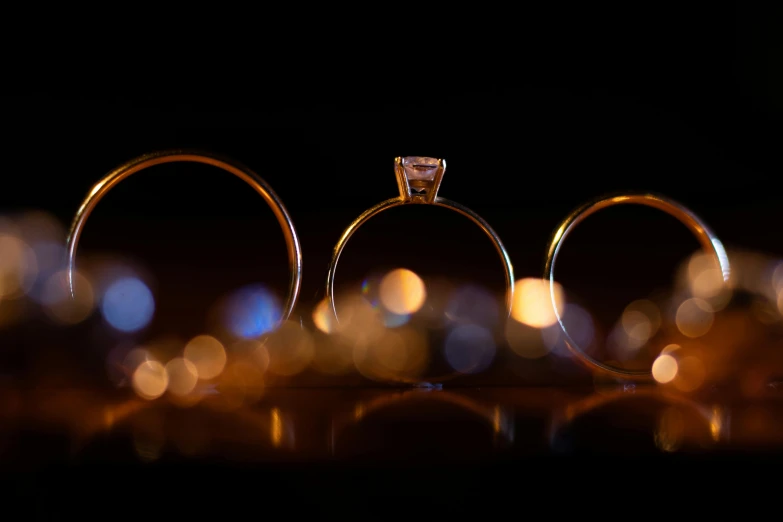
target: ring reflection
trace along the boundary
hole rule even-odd
[[[729,435],[729,417],[726,408],[718,405],[707,406],[686,396],[668,392],[655,387],[635,387],[631,386],[598,392],[568,404],[563,408],[553,412],[549,430],[550,448],[555,452],[588,451],[626,452],[669,452],[688,449],[705,449],[726,441]]]
[[[438,390],[414,389],[381,394],[373,399],[357,401],[351,409],[342,411],[333,417],[330,436],[330,448],[333,456],[349,453],[355,455],[382,452],[390,458],[395,458],[397,448],[404,447],[429,454],[453,451],[458,454],[466,454],[468,446],[472,452],[476,447],[487,446],[494,448],[510,446],[514,440],[514,418],[510,409],[505,405],[477,401],[457,392]]]

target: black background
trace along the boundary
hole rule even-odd
[[[100,45],[133,34],[144,40],[146,24],[127,33],[117,30],[87,44],[96,59],[76,64],[83,55],[52,42],[45,63],[18,53],[23,72],[9,71],[1,103],[4,158],[0,210],[45,209],[67,224],[91,185],[111,169],[140,154],[162,149],[199,148],[230,156],[260,173],[283,199],[299,231],[304,251],[304,283],[299,313],[304,316],[320,298],[332,246],[348,223],[368,206],[396,194],[391,161],[398,155],[442,156],[449,163],[440,194],[470,207],[492,224],[507,246],[519,277],[540,275],[549,234],[574,206],[609,191],[648,190],[672,196],[702,216],[728,246],[783,256],[778,225],[783,217],[779,184],[783,75],[774,13],[747,5],[692,5],[628,4],[621,8],[567,7],[492,13],[446,32],[436,18],[401,16],[394,27],[374,33],[374,21],[357,21],[315,37],[302,27],[264,41],[195,33],[146,56],[119,54]],[[133,177],[114,189],[93,214],[82,239],[82,250],[111,251],[140,260],[156,278],[159,311],[151,334],[173,329],[183,336],[198,332],[209,305],[220,295],[247,282],[262,281],[284,293],[287,278],[283,242],[270,211],[241,181],[204,167],[162,167]],[[674,220],[645,209],[617,208],[591,218],[564,248],[561,266],[565,285],[610,321],[628,301],[670,282],[672,270],[697,244]],[[440,209],[408,208],[378,218],[347,247],[338,277],[357,282],[374,269],[397,266],[479,282],[500,293],[503,276],[491,246],[471,224]],[[227,470],[246,488],[249,475],[281,494],[298,492],[304,472],[321,482],[334,468],[270,472]],[[48,489],[20,483],[21,500],[43,503],[45,514],[56,514],[58,471],[45,477]],[[516,463],[493,463],[456,469],[500,485],[500,474],[518,473]],[[536,470],[551,483],[569,464],[536,461]],[[405,471],[363,470],[385,485],[406,480]],[[425,497],[438,508],[455,495],[443,481],[437,495]],[[331,513],[349,509],[339,500],[338,505],[315,507]],[[388,51],[411,43],[415,51],[397,55]],[[271,22],[252,18],[261,34]],[[180,478],[182,467],[169,470]]]

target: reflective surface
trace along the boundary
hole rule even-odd
[[[424,509],[456,514],[461,506],[489,514],[516,504],[511,491],[542,492],[562,498],[602,498],[608,488],[624,502],[662,479],[674,486],[686,480],[701,489],[720,472],[727,482],[711,486],[716,493],[738,482],[729,477],[738,470],[751,480],[764,468],[776,468],[783,438],[783,394],[773,383],[752,399],[714,388],[696,396],[669,393],[658,388],[631,386],[587,389],[551,388],[463,388],[432,390],[321,388],[268,388],[262,400],[246,406],[235,406],[215,395],[193,405],[144,400],[129,396],[103,397],[89,390],[57,389],[24,390],[5,386],[0,397],[0,456],[5,476],[18,487],[13,497],[21,505],[34,500],[42,512],[60,515],[76,513],[75,499],[86,492],[129,512],[146,513],[145,496],[164,495],[161,508],[172,515],[198,513],[207,508],[221,514],[238,513],[259,501],[252,493],[284,504],[257,508],[276,512],[360,516],[386,519],[402,507],[385,505],[395,498],[413,499]],[[551,503],[545,498],[526,498],[524,509]],[[100,513],[97,501],[85,500],[84,513]]]
[[[4,387],[2,398],[3,462],[23,470],[53,448],[33,448],[21,434],[35,432],[61,439],[73,456],[89,456],[107,439],[127,442],[127,451],[112,454],[128,461],[150,462],[177,456],[214,458],[259,463],[274,461],[338,461],[345,459],[371,463],[410,458],[438,461],[469,460],[493,454],[508,457],[532,454],[549,455],[588,452],[609,456],[620,454],[655,455],[673,453],[750,451],[759,453],[783,446],[783,394],[773,383],[767,392],[755,398],[742,398],[715,390],[698,397],[669,393],[658,388],[627,386],[593,390],[542,388],[369,389],[331,388],[268,388],[262,401],[238,407],[216,393],[195,405],[121,397],[103,399],[87,390],[48,390],[26,391]]]

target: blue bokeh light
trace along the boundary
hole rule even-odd
[[[452,322],[466,324],[476,324],[489,328],[493,328],[499,323],[500,312],[497,300],[488,290],[476,285],[465,285],[453,292],[446,306],[445,315]]]
[[[135,277],[123,277],[110,284],[104,293],[101,305],[101,311],[104,318],[115,329],[125,332],[135,332],[147,326],[153,317],[155,309],[155,303],[152,293],[145,283]]]
[[[595,326],[591,315],[587,310],[580,306],[569,302],[566,306],[562,316],[562,322],[572,339],[584,350],[588,350],[595,338]],[[553,354],[567,357],[571,357],[570,352],[565,344],[565,337],[562,331],[562,327],[559,322],[555,322],[554,324],[548,327],[541,329],[541,335],[544,343],[550,350]]]
[[[383,316],[383,320],[385,327],[390,328],[396,328],[404,325],[408,323],[411,316],[408,314],[395,314],[388,311],[384,311]]]
[[[461,324],[450,331],[445,341],[445,357],[451,367],[459,372],[467,374],[481,372],[488,368],[494,359],[496,350],[494,338],[490,331],[483,327],[473,324]]]
[[[232,294],[227,301],[224,318],[226,328],[234,335],[244,338],[256,338],[275,329],[281,318],[281,304],[275,295],[263,285],[250,285],[239,290]]]

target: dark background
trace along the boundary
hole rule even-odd
[[[444,157],[449,162],[440,195],[469,206],[489,221],[505,242],[519,277],[540,276],[549,235],[571,209],[607,191],[650,190],[678,199],[703,217],[729,247],[783,256],[779,230],[783,59],[773,13],[746,4],[696,5],[629,4],[622,8],[524,8],[522,13],[490,13],[487,19],[440,33],[442,25],[423,16],[424,32],[404,16],[398,26],[375,35],[351,32],[367,23],[304,40],[305,28],[273,45],[197,34],[149,56],[114,55],[108,50],[93,62],[75,65],[81,55],[51,44],[46,65],[36,62],[32,75],[10,71],[0,103],[4,165],[0,210],[46,209],[68,224],[90,186],[110,170],[139,154],[173,148],[198,148],[224,154],[259,172],[283,199],[303,240],[304,282],[298,313],[306,317],[321,296],[331,249],[346,225],[371,204],[394,196],[393,157],[408,155]],[[174,329],[182,336],[199,332],[205,312],[218,296],[249,282],[263,281],[283,293],[287,279],[283,240],[270,211],[243,182],[207,167],[157,167],[121,183],[92,214],[81,242],[81,251],[109,251],[140,260],[155,278],[158,310],[150,335]],[[584,224],[572,236],[561,257],[562,282],[594,312],[611,322],[627,302],[670,283],[673,269],[697,246],[691,235],[671,218],[643,208],[608,209]],[[407,208],[380,216],[358,233],[344,253],[337,281],[360,282],[371,270],[407,266],[427,276],[446,275],[502,291],[502,273],[492,246],[470,223],[441,209]],[[406,470],[364,469],[329,483],[334,468],[230,470],[225,495],[252,479],[276,494],[300,494],[303,474],[337,495],[342,484],[371,500],[379,491],[368,485],[406,482]],[[449,490],[449,484],[418,480],[438,510],[483,477],[482,500],[493,497],[502,475],[518,473],[520,461],[456,465],[453,476],[467,479],[465,490]],[[18,484],[21,499],[55,515],[62,490],[54,494],[72,467]],[[548,485],[573,472],[575,462],[525,461]],[[361,516],[363,503],[311,506],[332,513],[346,510]],[[112,468],[118,483],[150,476],[135,469]],[[414,53],[389,56],[388,49],[398,44],[414,44]],[[163,468],[179,481],[183,467]],[[702,467],[700,478],[727,462]],[[214,42],[228,44],[207,54]],[[213,477],[215,468],[198,468]]]

